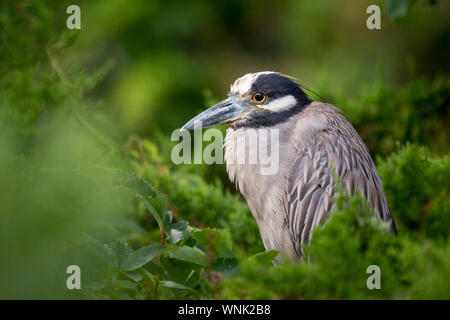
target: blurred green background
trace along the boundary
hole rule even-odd
[[[184,219],[197,228],[221,228],[232,244],[214,252],[216,260],[224,263],[202,277],[203,269],[188,264],[177,267],[173,256],[162,258],[146,271],[166,281],[179,282],[174,273],[192,268],[196,273],[183,284],[194,287],[196,293],[168,285],[159,298],[375,298],[450,298],[450,292],[442,286],[448,278],[449,176],[450,79],[449,74],[450,2],[429,0],[343,1],[146,1],[142,0],[50,1],[5,0],[0,3],[0,200],[0,298],[157,298],[157,285],[145,292],[140,280],[113,268],[103,272],[105,280],[81,292],[69,292],[65,286],[65,265],[76,263],[90,265],[96,259],[84,253],[85,240],[80,234],[94,234],[105,242],[129,243],[134,249],[159,241],[159,227],[133,195],[113,183],[108,172],[113,169],[129,171],[146,180],[169,199],[167,206],[174,214],[174,222]],[[408,266],[418,267],[395,283],[384,293],[372,296],[362,289],[354,290],[352,275],[344,272],[346,265],[337,263],[334,278],[320,278],[321,290],[311,292],[305,279],[321,268],[320,259],[309,267],[268,268],[267,278],[258,284],[248,278],[260,270],[247,258],[263,250],[257,228],[245,203],[228,179],[223,165],[175,165],[170,161],[171,133],[200,111],[225,97],[232,81],[247,73],[266,70],[278,71],[298,78],[307,86],[341,109],[359,132],[377,162],[392,211],[399,224],[398,258],[386,262],[393,277]],[[371,3],[381,6],[381,30],[366,29],[367,8]],[[81,30],[68,30],[66,7],[75,3],[81,7]],[[283,281],[284,277],[298,277],[299,286],[276,294],[271,293],[273,281]],[[222,281],[211,280],[211,272],[227,275],[223,266],[243,270],[237,277]],[[423,271],[438,275],[423,283],[413,282]],[[198,235],[182,243],[194,247],[203,242]],[[325,241],[314,250],[330,250]],[[431,246],[436,259],[431,262],[427,245]],[[250,282],[253,289],[242,291]]]
[[[104,98],[105,103],[118,119],[118,125],[127,132],[149,135],[156,129],[168,133],[184,124],[192,115],[206,107],[202,91],[208,88],[216,98],[224,98],[233,80],[249,72],[273,70],[297,77],[305,84],[338,105],[337,94],[356,101],[361,90],[380,82],[393,91],[413,77],[446,75],[449,68],[449,2],[439,0],[434,6],[426,1],[417,1],[408,14],[399,21],[389,19],[387,4],[382,1],[283,1],[275,2],[253,1],[194,1],[187,2],[141,1],[109,1],[81,2],[83,18],[81,30],[75,44],[67,54],[92,70],[111,60],[115,66],[93,94]],[[371,3],[382,6],[381,30],[366,29],[366,9]]]

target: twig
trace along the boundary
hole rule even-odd
[[[72,88],[72,85],[63,72],[59,65],[59,64],[54,56],[50,47],[46,47],[46,52],[48,56],[51,63],[52,67],[56,72],[58,76],[65,86],[66,85]]]
[[[166,238],[167,236],[165,231],[164,231],[162,227],[160,227],[161,239],[161,245],[164,246],[165,244]]]

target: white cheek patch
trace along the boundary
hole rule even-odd
[[[259,105],[264,109],[269,110],[273,112],[279,112],[287,110],[291,108],[297,104],[297,101],[295,97],[291,95],[288,95],[281,98],[279,98],[267,104]]]

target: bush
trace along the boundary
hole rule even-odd
[[[221,296],[230,299],[409,299],[426,298],[447,299],[450,293],[448,288],[449,274],[447,270],[450,265],[448,243],[441,243],[422,237],[414,241],[410,239],[408,234],[401,234],[397,237],[390,234],[388,225],[374,217],[366,202],[359,195],[353,198],[341,194],[336,210],[323,227],[317,228],[313,233],[312,241],[306,249],[308,260],[298,264],[285,263],[279,266],[262,265],[251,259],[245,260],[241,266],[241,272],[235,277],[225,279],[221,285]],[[366,269],[373,264],[379,266],[381,271],[381,290],[369,290],[366,285],[366,281],[369,276]]]
[[[322,84],[324,95],[329,97],[333,104],[341,108],[345,115],[355,127],[367,145],[372,155],[379,155],[386,156],[395,151],[399,144],[403,145],[409,142],[421,145],[426,145],[434,151],[449,152],[449,146],[448,142],[450,138],[447,126],[450,116],[448,105],[450,100],[450,79],[443,75],[438,75],[431,79],[416,77],[412,74],[406,84],[401,87],[394,87],[381,79],[370,85],[364,85],[356,91],[351,93],[338,91],[330,91],[331,85],[326,81]]]
[[[427,148],[408,144],[385,160],[378,158],[378,168],[383,180],[385,190],[391,210],[399,225],[399,232],[414,232],[425,233],[428,237],[446,239],[450,228],[450,157],[447,155],[443,157],[433,157]]]
[[[170,208],[176,217],[187,219],[194,225],[198,227],[213,227],[226,228],[230,230],[238,252],[253,253],[263,250],[262,243],[256,223],[247,205],[242,201],[238,195],[232,195],[229,191],[225,191],[221,182],[217,179],[212,183],[207,183],[201,174],[186,172],[184,166],[168,166],[171,161],[168,154],[162,159],[157,146],[148,141],[134,138],[130,146],[129,152],[133,157],[132,165],[136,174],[142,178],[152,183],[159,190],[168,195]]]
[[[351,92],[341,90],[331,81],[325,81],[323,94],[332,98],[358,130],[377,160],[389,204],[398,226],[399,236],[390,235],[384,223],[374,218],[364,198],[340,194],[336,210],[325,224],[314,231],[311,243],[305,248],[307,259],[297,264],[287,261],[276,267],[271,262],[278,252],[264,252],[258,228],[245,202],[228,181],[224,166],[174,166],[170,159],[169,132],[192,114],[193,107],[201,104],[200,88],[218,75],[217,68],[225,59],[245,61],[245,68],[258,65],[264,60],[252,59],[263,51],[273,61],[286,61],[298,47],[306,48],[313,57],[324,48],[316,47],[323,35],[335,23],[327,18],[313,27],[310,39],[282,29],[317,20],[309,12],[314,6],[302,5],[306,20],[298,19],[295,0],[287,9],[278,6],[275,11],[287,18],[285,27],[272,22],[275,31],[285,31],[282,37],[272,31],[269,41],[259,41],[260,11],[248,16],[245,4],[224,11],[221,5],[211,2],[194,5],[185,13],[183,5],[155,6],[143,1],[135,6],[122,6],[123,2],[103,1],[87,4],[86,21],[100,19],[83,40],[97,47],[100,38],[106,39],[99,47],[109,53],[104,54],[78,47],[96,68],[88,72],[78,55],[67,50],[81,33],[65,29],[65,2],[39,1],[2,1],[0,5],[0,298],[211,299],[249,298],[280,299],[370,299],[449,298],[450,245],[448,237],[450,209],[449,117],[449,80],[439,59],[422,59],[425,68],[438,64],[431,77],[413,74],[404,85],[389,85],[384,78],[364,87],[360,86]],[[66,268],[73,263],[83,270],[82,291],[68,291]],[[370,264],[381,267],[381,290],[367,290],[367,268]],[[112,64],[102,62],[111,57],[110,52],[120,55],[115,75],[96,87]],[[338,77],[344,83],[350,67],[359,68],[353,57],[347,61],[339,60]],[[438,46],[426,48],[432,42],[421,39],[424,52],[446,55]],[[125,137],[124,130],[153,133],[152,138]],[[384,44],[394,48],[380,57],[387,57],[399,48],[394,37]],[[235,70],[221,67],[222,77],[228,79],[243,65],[237,65]],[[153,48],[148,50],[148,34],[138,38],[138,29],[150,30]],[[154,126],[149,130],[149,119],[153,125],[162,123],[165,134],[156,135]],[[204,12],[211,18],[206,29],[197,16]],[[212,93],[204,90],[205,105],[213,105]],[[120,18],[112,29],[109,23],[111,11]],[[242,33],[241,28],[252,25],[256,33]],[[373,80],[372,67],[361,75]],[[433,24],[433,29],[442,29],[439,36],[445,37],[445,28]],[[205,52],[216,57],[205,63]],[[172,105],[173,117],[166,117],[167,110]],[[324,4],[317,8],[327,10],[334,8]],[[335,52],[345,52],[350,48],[340,47]],[[244,42],[249,47],[234,50]],[[368,37],[362,32],[360,41]],[[426,26],[427,19],[417,26]]]

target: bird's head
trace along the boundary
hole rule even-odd
[[[220,102],[199,114],[184,125],[181,130],[191,130],[199,128],[207,128],[219,124],[229,123],[233,126],[269,126],[283,121],[294,114],[302,110],[302,108],[311,102],[295,81],[291,78],[276,72],[259,72],[248,74],[236,80],[231,87],[228,98]]]

